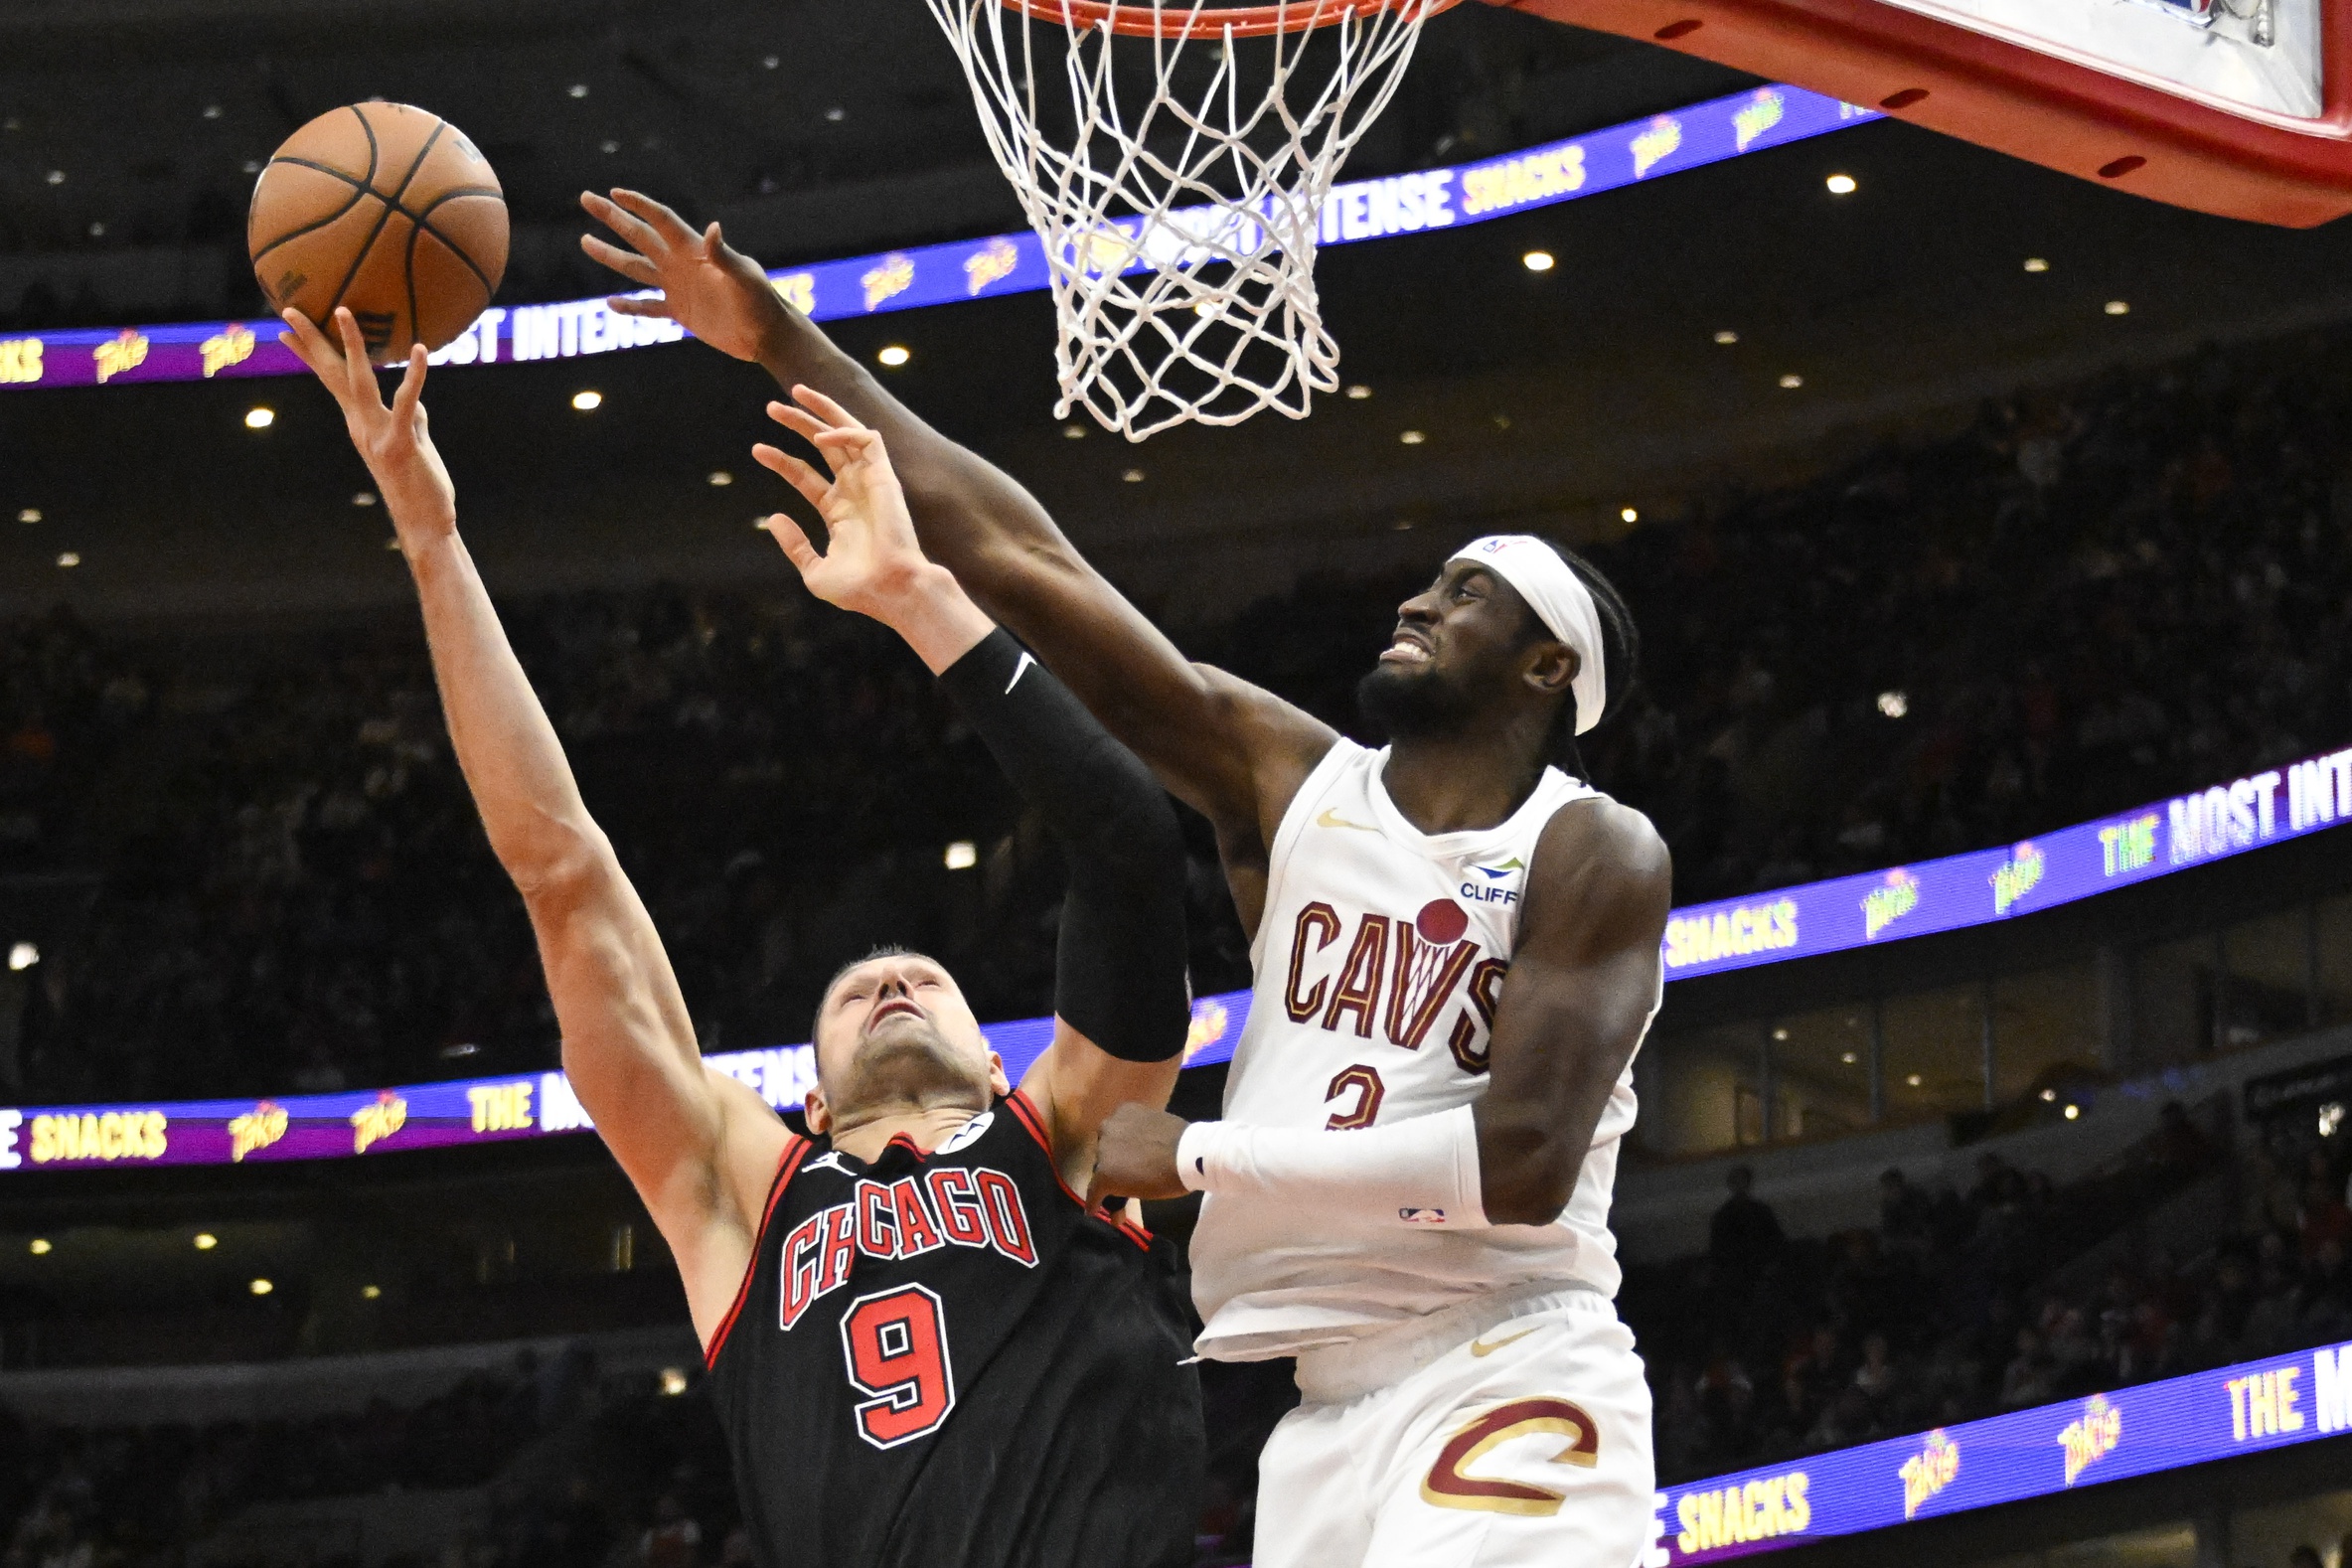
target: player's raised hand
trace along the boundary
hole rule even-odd
[[[428,368],[423,346],[414,346],[390,407],[385,402],[353,314],[348,307],[338,307],[332,317],[340,345],[300,312],[288,309],[278,341],[301,359],[339,402],[352,440],[382,493],[405,552],[455,530],[454,488],[430,437],[421,392]]]
[[[580,196],[583,209],[622,239],[619,245],[593,235],[583,235],[580,244],[587,255],[642,286],[662,290],[653,298],[612,297],[607,303],[618,313],[673,319],[709,345],[746,362],[757,359],[762,335],[780,319],[785,308],[756,261],[727,245],[715,221],[699,234],[668,207],[639,193],[616,187],[609,197],[586,191]]]

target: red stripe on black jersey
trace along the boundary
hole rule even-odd
[[[1089,1212],[1102,1212],[1089,1206],[1084,1197],[1071,1188],[1063,1176],[1040,1113],[1022,1089],[1016,1088],[1006,1098],[1006,1103],[1045,1154],[1056,1183],[1070,1200]]]
[[[811,1145],[809,1140],[790,1133],[752,1240],[751,1255],[732,1305],[716,1329],[705,1353],[706,1370],[713,1367],[729,1333],[745,1305],[757,1274],[768,1223],[782,1195]]]

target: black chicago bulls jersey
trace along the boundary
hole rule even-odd
[[[741,1296],[711,1343],[709,1366],[750,1533],[768,1568],[1177,1568],[1191,1561],[1204,1445],[1186,1311],[1171,1271],[1142,1232],[1087,1209],[1058,1178],[1035,1108],[1017,1091],[927,1157],[899,1138],[870,1165],[832,1150],[829,1138],[794,1139],[782,1162]]]

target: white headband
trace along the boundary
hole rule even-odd
[[[1487,536],[1463,548],[1451,558],[1472,560],[1506,580],[1525,600],[1552,634],[1577,652],[1580,666],[1570,688],[1575,707],[1575,733],[1579,736],[1597,726],[1606,706],[1605,656],[1598,609],[1589,588],[1552,547],[1533,535]]]

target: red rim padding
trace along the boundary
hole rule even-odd
[[[1129,0],[1115,6],[1103,0],[999,0],[1002,5],[1028,18],[1052,21],[1083,30],[1109,25],[1111,31],[1123,36],[1182,39],[1192,35],[1250,37],[1300,33],[1339,23],[1348,15],[1413,9],[1424,0],[1294,0],[1288,5],[1201,6],[1196,12],[1186,0]],[[1459,4],[1462,0],[1426,0],[1424,20]]]

